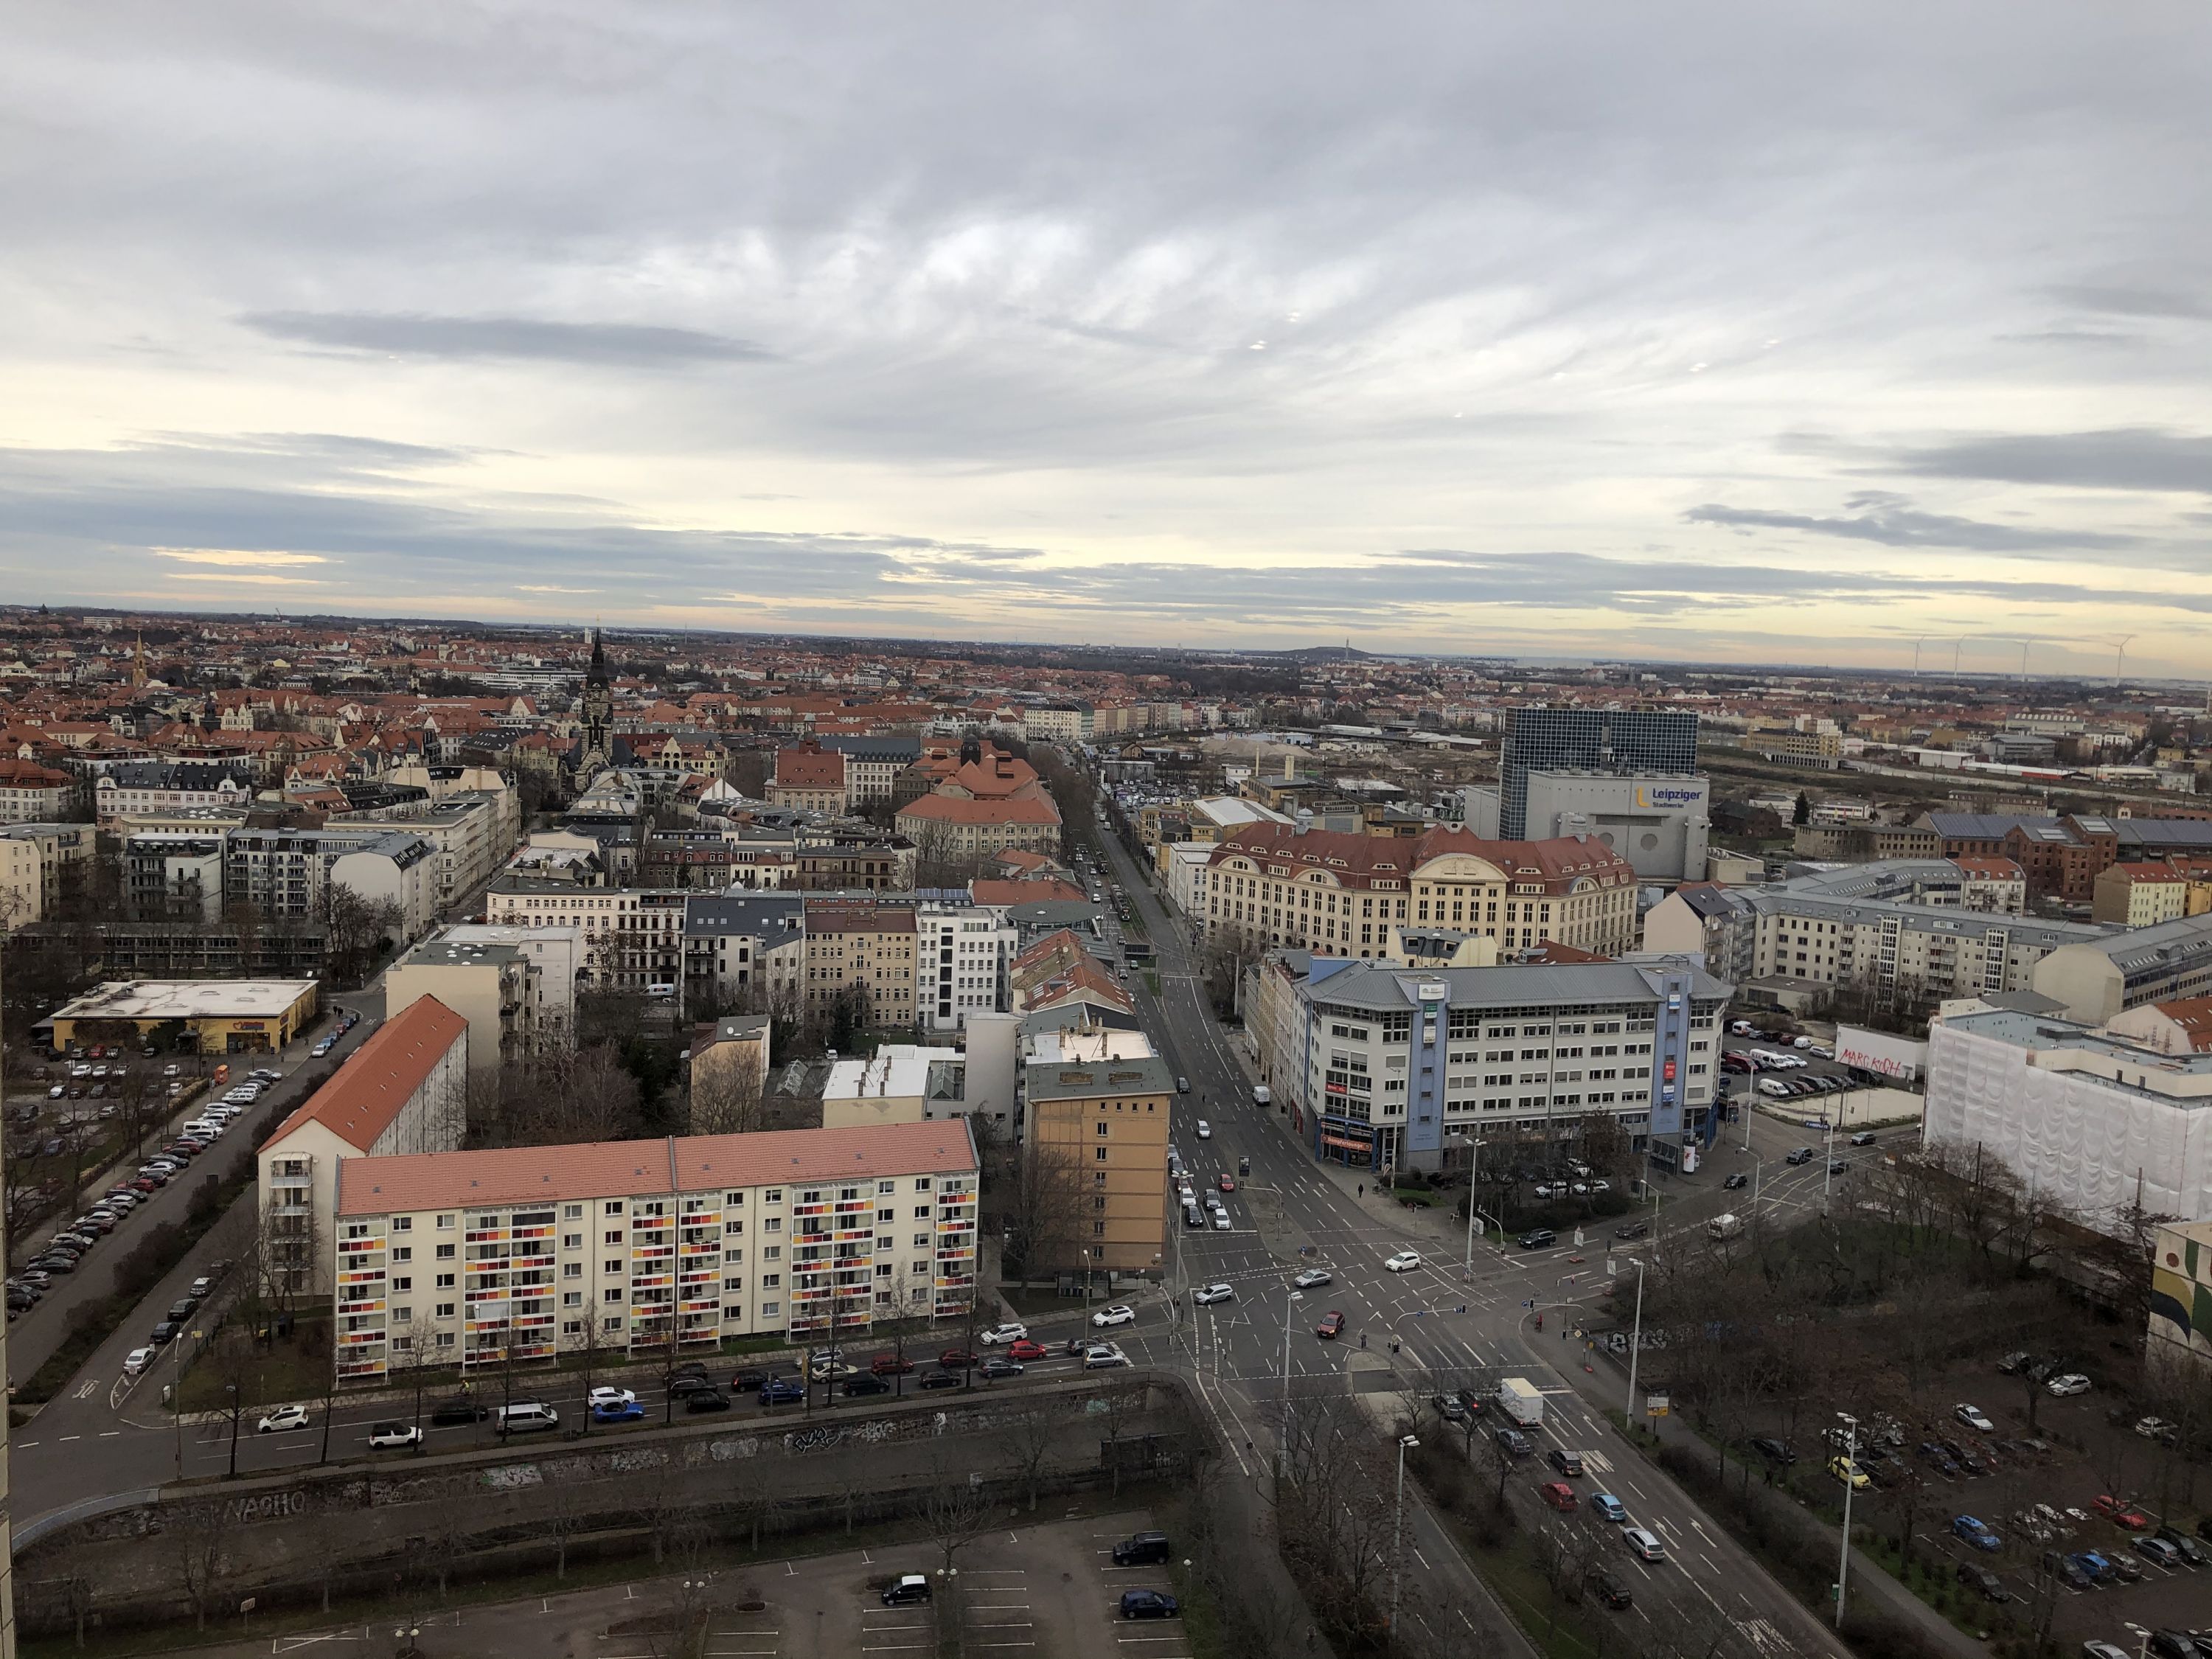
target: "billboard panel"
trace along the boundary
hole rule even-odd
[[[1838,1025],[1836,1043],[1836,1057],[1840,1063],[1856,1066],[1903,1084],[1915,1081],[1924,1073],[1927,1062],[1927,1043],[1890,1033],[1879,1032],[1848,1025]]]

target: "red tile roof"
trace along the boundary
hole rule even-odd
[[[817,744],[809,744],[778,750],[774,783],[781,787],[842,791],[846,782],[846,756],[840,750],[823,750]]]
[[[455,1043],[465,1042],[467,1021],[434,997],[425,995],[385,1024],[343,1064],[337,1073],[282,1122],[267,1145],[272,1145],[308,1121],[317,1121],[362,1153],[371,1148]]]
[[[1287,866],[1286,874],[1304,868],[1325,868],[1345,887],[1367,888],[1378,878],[1401,884],[1428,861],[1452,854],[1471,854],[1495,865],[1516,883],[1541,882],[1551,890],[1564,890],[1577,879],[1589,878],[1606,887],[1632,884],[1635,877],[1628,863],[1595,838],[1569,836],[1533,841],[1490,841],[1461,830],[1436,827],[1410,839],[1316,830],[1301,834],[1294,826],[1264,824],[1242,829],[1217,843],[1208,862],[1217,864],[1240,854],[1266,867]]]
[[[1044,878],[1018,880],[997,880],[977,878],[969,883],[971,900],[979,906],[1014,905],[1046,902],[1083,902],[1087,896],[1080,890],[1066,882]]]
[[[1058,825],[1061,817],[1048,798],[1032,798],[997,800],[974,799],[932,794],[919,798],[898,811],[898,818],[964,824],[1023,824]]]
[[[2174,1022],[2195,1052],[2212,1051],[2212,997],[2197,997],[2160,1002],[2155,1005],[2157,1011]]]
[[[482,1150],[349,1159],[341,1164],[337,1214],[351,1216],[655,1194],[975,1170],[977,1158],[964,1118],[914,1123]]]

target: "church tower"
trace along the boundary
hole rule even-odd
[[[595,629],[590,665],[580,700],[582,732],[574,769],[579,779],[586,779],[612,764],[611,693],[604,651],[603,630]]]

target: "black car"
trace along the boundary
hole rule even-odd
[[[166,1346],[178,1334],[179,1326],[174,1322],[165,1321],[157,1323],[153,1328],[149,1335],[149,1343],[155,1346]]]
[[[891,1393],[892,1384],[887,1378],[867,1372],[861,1372],[845,1379],[842,1388],[847,1398]]]
[[[466,1397],[457,1396],[440,1402],[432,1409],[431,1420],[435,1426],[470,1424],[487,1419],[490,1415],[490,1408]]]
[[[1164,1592],[1146,1589],[1126,1590],[1121,1597],[1119,1613],[1125,1620],[1174,1618],[1179,1610],[1176,1600]]]
[[[1784,1441],[1772,1437],[1758,1437],[1750,1441],[1751,1449],[1771,1462],[1784,1465],[1794,1464],[1797,1456]]]
[[[167,1317],[170,1322],[179,1322],[189,1319],[198,1305],[198,1299],[188,1296],[175,1302],[168,1311]]]
[[[1592,1569],[1584,1582],[1603,1606],[1615,1610],[1626,1608],[1632,1605],[1632,1596],[1628,1586],[1611,1572],[1598,1569]]]
[[[2047,1551],[2041,1559],[2042,1570],[2071,1588],[2079,1590],[2086,1590],[2093,1587],[2094,1581],[2087,1570],[2070,1555],[2057,1551]]]
[[[756,1392],[769,1380],[771,1373],[764,1368],[750,1367],[738,1370],[732,1376],[730,1384],[731,1389],[735,1391],[750,1393]]]
[[[1142,1531],[1119,1541],[1112,1547],[1113,1564],[1119,1566],[1167,1563],[1172,1558],[1172,1546],[1167,1534],[1158,1531]]]
[[[2160,1629],[2152,1633],[2148,1646],[2148,1653],[2159,1656],[2160,1659],[2203,1659],[2208,1650],[2188,1633],[2172,1629]]]
[[[961,1387],[962,1380],[960,1374],[939,1368],[921,1373],[915,1380],[915,1386],[924,1389],[937,1389]]]
[[[1828,1173],[1832,1175],[1839,1175],[1847,1173],[1849,1166],[1844,1160],[1831,1160],[1827,1166]]]
[[[1815,1150],[1810,1147],[1801,1147],[1789,1153],[1784,1159],[1785,1164],[1792,1167],[1800,1166],[1808,1163],[1817,1155]]]
[[[2012,1599],[1996,1574],[1986,1568],[1970,1562],[1960,1562],[1956,1568],[1956,1577],[1959,1582],[1967,1585],[1993,1604],[2007,1602]]]
[[[1579,1454],[1555,1448],[1547,1452],[1547,1462],[1561,1475],[1571,1478],[1579,1478],[1584,1474],[1584,1467]]]
[[[1741,1172],[1729,1175],[1723,1182],[1724,1190],[1735,1190],[1742,1188],[1748,1185],[1748,1176]]]
[[[696,1413],[728,1411],[731,1407],[731,1401],[727,1395],[710,1385],[690,1391],[684,1398],[686,1412]]]
[[[675,1376],[669,1380],[668,1391],[672,1398],[681,1399],[702,1392],[716,1392],[714,1383],[702,1372]]]
[[[1509,1427],[1500,1427],[1492,1433],[1497,1444],[1510,1456],[1519,1458],[1531,1455],[1534,1449],[1533,1443],[1518,1431]]]
[[[1519,1247],[1527,1249],[1542,1248],[1556,1243],[1556,1232],[1548,1229],[1538,1229],[1521,1235],[1517,1241]]]
[[[667,1374],[671,1379],[689,1376],[704,1377],[708,1376],[708,1369],[703,1362],[694,1360],[681,1363],[674,1366]]]
[[[1650,1231],[1650,1223],[1638,1221],[1626,1224],[1615,1230],[1613,1236],[1618,1239],[1632,1240],[1646,1237]]]

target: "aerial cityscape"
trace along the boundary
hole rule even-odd
[[[0,1164],[6,1245],[0,1656],[390,1652],[398,1659],[2212,1659],[2212,750],[2203,171],[2212,27],[2151,9],[1374,11],[307,8],[33,9],[7,21],[9,423],[0,442]]]

